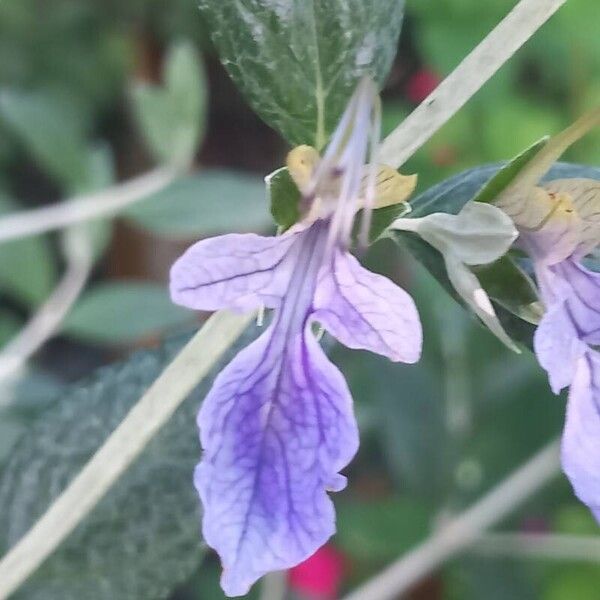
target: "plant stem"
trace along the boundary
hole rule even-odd
[[[86,232],[79,227],[75,227],[66,231],[64,237],[64,252],[66,263],[66,270],[62,278],[50,295],[21,330],[0,352],[0,380],[4,378],[18,373],[28,360],[48,339],[54,335],[83,289],[93,266],[91,243]]]
[[[482,556],[491,557],[501,557],[524,558],[539,560],[549,560],[600,563],[600,538],[596,535],[577,535],[542,533],[518,533],[490,533],[483,536],[472,548],[472,553]]]
[[[142,200],[159,191],[173,181],[178,174],[177,170],[165,168],[159,168],[145,174],[96,193],[87,194],[49,206],[19,212],[0,218],[0,242],[39,234],[63,228],[86,221],[112,216],[135,202]]]
[[[561,7],[567,0],[521,0],[515,7],[494,29],[426,99],[385,140],[380,150],[379,161],[397,168],[403,164],[484,85],[499,68]]]

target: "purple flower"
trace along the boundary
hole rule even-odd
[[[569,386],[566,420],[563,434],[561,457],[563,469],[571,482],[577,496],[589,507],[600,522],[600,353],[600,274],[583,267],[582,260],[600,243],[600,182],[591,179],[571,178],[552,181],[542,185],[539,181],[567,148],[600,123],[600,106],[583,115],[567,128],[551,138],[517,171],[512,180],[495,199],[495,204],[512,218],[520,234],[518,243],[532,259],[540,296],[545,308],[534,337],[534,349],[539,362],[547,372],[552,390],[556,393]]]
[[[540,364],[548,373],[550,384],[556,394],[562,389],[569,386],[569,393],[561,454],[563,469],[571,482],[578,498],[590,507],[596,518],[600,521],[600,356],[596,348],[600,343],[600,273],[592,272],[581,265],[575,255],[555,264],[537,266],[537,277],[542,299],[546,307],[546,311],[536,331],[534,342],[535,351]]]
[[[555,181],[535,190],[524,212],[532,224],[537,220],[540,224],[535,227],[521,225],[520,244],[532,258],[541,299],[546,309],[534,336],[534,349],[540,365],[547,371],[552,390],[557,393],[568,386],[569,392],[561,454],[562,466],[580,500],[590,507],[596,518],[600,521],[600,353],[600,274],[584,267],[581,263],[586,254],[596,246],[598,239],[597,202],[600,197],[600,183],[590,180],[573,179]]]
[[[347,347],[367,349],[395,360],[412,363],[419,359],[423,332],[411,297],[389,280],[364,269],[347,250],[356,210],[373,204],[373,176],[364,190],[363,170],[373,130],[375,91],[371,81],[361,81],[323,157],[316,166],[307,185],[302,187],[306,218],[279,237],[231,234],[197,242],[174,265],[171,272],[171,292],[174,302],[202,311],[219,309],[254,310],[264,306],[275,310],[271,325],[257,340],[241,351],[217,377],[198,414],[203,456],[194,477],[204,507],[203,528],[204,540],[220,554],[224,570],[221,583],[226,595],[244,595],[255,581],[266,572],[293,567],[314,553],[335,531],[334,509],[327,492],[343,490],[346,479],[339,473],[355,455],[358,445],[358,434],[349,391],[341,372],[330,362],[316,340],[311,324],[318,323]]]

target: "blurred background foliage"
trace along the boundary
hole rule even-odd
[[[66,384],[138,347],[152,345],[168,333],[189,329],[198,316],[170,305],[165,285],[170,263],[194,239],[226,231],[267,231],[271,228],[262,177],[283,163],[287,145],[248,108],[216,59],[195,2],[184,0],[3,0],[0,4],[0,214],[60,202],[148,170],[167,154],[194,155],[194,169],[161,192],[96,227],[95,264],[90,282],[56,338],[39,353],[23,378],[0,384],[0,471],[14,444],[61,395]],[[372,267],[399,280],[415,296],[425,328],[425,354],[418,366],[395,365],[372,355],[333,348],[333,356],[349,379],[361,425],[363,445],[351,468],[351,487],[337,498],[340,531],[332,542],[344,558],[340,585],[345,589],[367,577],[422,538],[439,521],[468,504],[560,431],[565,399],[554,397],[532,355],[512,355],[452,301],[423,269],[384,240],[368,256]],[[567,4],[403,169],[419,173],[419,192],[467,167],[509,158],[541,136],[559,131],[600,98],[600,38],[597,33],[598,0],[580,0]],[[409,0],[398,54],[383,94],[384,133],[391,131],[513,6],[513,0]],[[413,592],[411,598],[433,600],[506,599],[597,600],[600,570],[593,565],[480,555],[476,549],[451,563]],[[2,244],[0,251],[0,344],[8,342],[57,283],[65,263],[57,234],[47,234]],[[560,479],[502,525],[506,531],[595,533],[597,528]],[[219,599],[217,560],[209,554],[190,581],[171,593],[178,600]],[[566,158],[588,164],[600,163],[600,136],[596,132],[575,146]],[[310,588],[292,586],[297,598],[318,599]]]

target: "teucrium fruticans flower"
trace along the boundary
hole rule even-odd
[[[541,298],[545,306],[545,313],[538,326],[534,339],[535,352],[542,367],[547,371],[551,387],[555,393],[569,386],[567,413],[562,444],[562,465],[578,497],[591,508],[600,521],[600,353],[600,273],[589,270],[581,263],[586,254],[595,249],[600,241],[600,182],[586,179],[564,179],[539,185],[538,181],[567,147],[587,131],[600,123],[600,109],[596,109],[553,138],[503,192],[495,202],[512,217],[520,233],[518,243],[532,258]]]
[[[395,361],[413,363],[420,358],[422,336],[417,310],[409,295],[385,277],[366,271],[348,251],[355,214],[360,207],[374,205],[376,169],[362,181],[373,131],[378,132],[377,95],[371,80],[363,79],[354,94],[321,160],[316,155],[302,188],[303,219],[279,237],[230,234],[197,242],[174,265],[171,272],[171,294],[176,303],[204,311],[224,308],[251,310],[264,306],[275,310],[271,325],[257,340],[240,352],[218,376],[197,417],[204,454],[194,477],[204,507],[203,530],[205,539],[220,555],[223,566],[222,588],[229,595],[244,595],[255,580],[268,571],[287,568],[307,558],[334,533],[334,509],[327,492],[342,490],[346,479],[339,473],[353,457],[358,447],[358,434],[350,394],[342,374],[327,358],[313,335],[311,324],[315,321],[347,347],[371,350]]]

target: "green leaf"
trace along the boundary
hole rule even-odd
[[[370,232],[369,235],[369,241],[374,242],[384,235],[393,221],[406,214],[407,210],[406,206],[403,202],[398,204],[392,205],[377,209],[372,211]],[[361,219],[357,219],[358,224]]]
[[[327,2],[316,0],[241,0],[237,2],[224,2],[220,0],[201,0],[200,7],[212,33],[212,39],[224,65],[253,108],[265,121],[276,129],[292,144],[309,144],[321,149],[338,120],[360,77],[367,72],[381,85],[387,75],[396,51],[402,20],[404,2],[381,0],[331,0]]]
[[[246,334],[181,406],[147,446],[142,454],[95,508],[14,598],[32,600],[58,600],[81,598],[87,600],[163,600],[178,585],[187,580],[198,566],[205,550],[200,534],[200,505],[192,482],[193,470],[200,454],[195,417],[199,404],[206,394],[215,375],[253,335]],[[6,550],[28,530],[114,429],[189,337],[183,336],[157,349],[136,353],[124,362],[100,370],[88,381],[74,385],[59,394],[50,408],[40,415],[14,449],[0,479],[0,550]]]
[[[447,444],[447,435],[444,428],[443,387],[439,379],[439,371],[433,376],[435,369],[429,369],[429,356],[424,356],[418,367],[393,362],[373,354],[361,353],[345,359],[343,366],[358,410],[372,410],[372,424],[376,429],[376,444],[382,448],[382,461],[401,491],[410,493],[412,497],[433,501],[438,498],[444,475],[444,462],[439,459],[440,448]],[[437,351],[431,343],[425,347],[427,355]],[[421,312],[424,305],[422,301],[418,305]],[[411,286],[411,294],[415,294],[415,287]],[[423,296],[422,300],[426,303],[429,299]]]
[[[84,293],[64,322],[63,331],[67,334],[93,343],[118,344],[132,342],[177,326],[190,320],[192,313],[171,303],[166,286],[147,282],[132,282],[101,283],[92,287]]]
[[[125,216],[137,224],[162,236],[178,239],[188,239],[210,234],[232,231],[259,231],[267,229],[271,222],[268,214],[265,193],[265,184],[261,178],[233,171],[221,170],[205,170],[195,175],[181,178],[150,198],[132,206],[125,212]]]
[[[195,49],[190,42],[180,42],[170,48],[164,65],[164,82],[162,86],[157,86],[141,83],[136,84],[132,91],[132,97],[134,113],[143,134],[150,149],[159,162],[185,166],[191,159],[204,133],[206,105],[206,83],[202,65]]]
[[[528,322],[537,324],[542,314],[542,310],[534,284],[529,277],[515,262],[509,255],[505,255],[491,264],[472,267],[482,286],[487,292],[491,299],[495,301],[515,315]]]
[[[280,228],[284,231],[288,229],[298,221],[300,217],[300,206],[301,194],[299,190],[288,171],[287,167],[283,167],[273,172],[265,178],[270,206],[270,211],[274,220]]]
[[[43,90],[32,92],[19,92],[5,89],[0,95],[0,117],[20,140],[43,169],[59,183],[71,191],[80,190],[87,176],[88,168],[84,125],[74,117],[68,101],[52,93]]]
[[[546,144],[550,137],[546,136],[529,147],[510,161],[497,172],[481,189],[472,200],[487,203],[492,203],[502,190],[503,190],[511,183],[516,176]]]
[[[455,215],[469,201],[474,199],[488,182],[506,165],[501,163],[495,163],[472,168],[449,178],[430,188],[414,198],[411,202],[412,210],[410,217],[421,217],[436,212],[447,212]],[[557,162],[543,178],[543,182],[564,178],[583,178],[600,179],[600,168],[596,167],[562,162]]]
[[[13,381],[5,381],[2,386],[2,406],[0,406],[0,472],[4,462],[9,456],[14,445],[31,424],[32,420],[38,416],[49,404],[49,400],[59,392],[63,386],[52,376],[44,372],[38,371],[30,366],[20,379]],[[15,326],[17,330],[21,328],[17,322],[6,321],[11,317],[0,311],[0,338],[4,342],[4,336],[6,329]]]
[[[415,198],[411,203],[413,210],[410,216],[419,217],[436,212],[458,213],[466,203],[476,197],[485,184],[499,172],[501,165],[486,165],[468,170],[440,183]],[[507,268],[506,262],[491,268],[493,273],[483,277],[496,300],[496,309],[501,323],[512,338],[525,344],[531,346],[534,327],[505,308],[509,307],[514,310],[512,299],[521,298],[528,303],[531,283],[519,269]],[[394,232],[393,239],[408,248],[415,256],[438,280],[452,296],[460,302],[446,274],[442,256],[434,249],[414,234],[402,232]],[[600,179],[600,168],[564,163],[556,163],[544,178],[545,181],[562,178],[582,177]],[[501,285],[504,279],[506,286]],[[516,281],[520,281],[515,289]]]
[[[77,118],[77,110],[67,97],[49,91],[21,92],[6,90],[0,93],[0,121],[4,121],[42,168],[70,194],[84,193],[98,190],[110,185],[114,180],[112,157],[109,147],[105,145],[92,146],[87,142],[86,123],[82,118]]]
[[[0,291],[9,294],[17,300],[30,305],[36,305],[43,301],[51,291],[56,278],[56,266],[54,262],[52,250],[46,237],[29,237],[22,239],[3,243],[0,249]],[[19,205],[0,193],[0,214],[9,213],[19,210]]]

